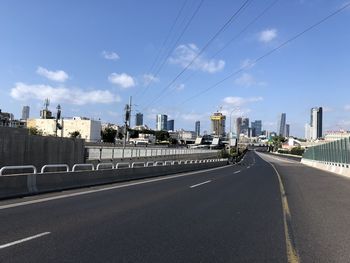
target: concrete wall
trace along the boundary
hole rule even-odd
[[[11,165],[34,165],[39,169],[46,164],[67,164],[71,167],[75,163],[84,163],[84,141],[80,139],[62,138],[28,135],[27,129],[3,127],[0,127],[0,167]]]
[[[350,168],[349,164],[331,163],[330,162],[318,161],[306,159],[303,158],[300,162],[308,166],[309,166],[326,171],[327,171],[341,175],[345,176],[350,177]]]
[[[212,168],[226,165],[228,161],[220,161],[216,162],[206,163],[187,164],[163,166],[118,169],[71,172],[66,173],[62,172],[38,174],[27,174],[0,176],[0,199],[23,196],[47,192],[97,185],[146,178],[183,172],[187,172],[196,170]]]

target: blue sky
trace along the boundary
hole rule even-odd
[[[210,131],[209,115],[220,108],[227,115],[227,131],[229,127],[229,114],[248,116],[251,120],[262,119],[265,130],[276,130],[278,114],[286,112],[292,135],[304,136],[304,124],[309,121],[310,107],[324,106],[324,130],[350,129],[350,88],[350,35],[348,29],[350,25],[350,8],[345,10],[306,34],[256,64],[249,63],[345,4],[345,0],[279,0],[260,18],[215,57],[212,56],[222,48],[268,6],[275,0],[263,1],[252,0],[247,7],[198,57],[190,67],[170,86],[171,82],[201,50],[244,1],[220,1],[204,0],[197,13],[180,40],[176,42],[186,23],[199,5],[201,0],[173,1],[168,0],[132,1],[31,1],[2,0],[0,4],[0,108],[19,117],[23,105],[31,106],[31,117],[37,117],[46,97],[50,98],[52,111],[59,102],[63,110],[63,116],[84,116],[114,123],[121,124],[123,109],[129,98],[133,95],[134,110],[144,113],[145,124],[155,128],[155,114],[164,113],[175,119],[175,128],[194,130],[194,121],[201,120],[203,130]],[[244,70],[197,97],[202,92],[245,65],[250,65]],[[183,4],[183,9],[172,31],[170,30]],[[155,74],[162,63],[161,71]],[[168,35],[168,41],[163,45]]]

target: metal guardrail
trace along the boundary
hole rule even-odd
[[[90,167],[93,172],[94,168],[93,164],[75,164],[74,166],[73,164],[72,171],[72,172],[76,172],[77,171],[76,168],[86,167]]]
[[[114,167],[113,163],[99,163],[98,165],[97,163],[96,170],[103,170],[99,168],[103,167],[109,167],[106,169],[110,168],[108,169],[113,169]]]
[[[141,167],[145,167],[145,163],[143,162],[134,162],[131,164],[131,168]]]
[[[67,170],[64,172],[69,172],[69,166],[66,164],[46,164],[48,165],[44,165],[41,169],[41,173],[45,173],[45,170],[48,168],[64,168]]]
[[[33,174],[37,174],[37,170],[35,166],[31,165],[25,165],[21,166],[5,166],[0,169],[0,176],[2,176],[4,171],[9,170],[27,169],[33,169]]]
[[[117,169],[122,168],[119,166],[126,166],[123,168],[130,168],[130,163],[117,163],[115,168]]]
[[[134,162],[131,164],[127,162],[119,163],[116,164],[114,168],[113,163],[100,163],[96,165],[96,170],[102,170],[101,167],[106,167],[106,165],[109,169],[130,168],[142,167],[159,166],[171,165],[188,164],[204,163],[224,161],[228,159],[214,159],[194,160],[190,160],[168,161],[160,161],[152,162],[154,161],[146,162]],[[24,165],[22,166],[5,166],[0,169],[0,176],[2,176],[4,171],[8,170],[27,169],[33,169],[33,174],[37,174],[37,168],[32,165]],[[41,173],[45,173],[46,168],[59,168],[61,167],[67,170],[64,172],[69,172],[69,166],[66,164],[50,164],[44,165],[41,169]],[[81,171],[85,171],[76,169],[86,167],[91,169],[93,172],[95,169],[93,164],[88,164],[85,163],[81,164],[75,164],[72,168],[72,172]]]

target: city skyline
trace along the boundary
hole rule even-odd
[[[349,9],[342,12],[256,65],[252,61],[331,13],[343,5],[344,1],[323,2],[305,1],[278,2],[233,41],[228,43],[271,3],[261,2],[252,4],[223,32],[210,45],[208,49],[201,51],[207,42],[241,4],[224,1],[219,6],[205,1],[178,42],[170,48],[184,28],[178,23],[170,30],[181,7],[181,2],[137,3],[138,7],[124,3],[105,2],[103,7],[95,1],[83,7],[77,3],[52,3],[40,2],[41,9],[28,3],[20,5],[10,1],[1,1],[0,29],[3,33],[0,67],[1,73],[0,108],[20,118],[22,106],[31,106],[31,117],[37,117],[44,98],[51,98],[52,109],[61,103],[63,116],[86,116],[107,122],[122,123],[123,108],[132,94],[136,110],[144,113],[144,122],[152,126],[157,113],[167,114],[170,119],[176,119],[176,126],[192,131],[194,121],[200,120],[202,130],[210,130],[209,115],[220,107],[227,118],[235,107],[241,108],[233,116],[247,116],[251,119],[262,120],[266,129],[271,131],[275,130],[278,112],[287,112],[293,135],[300,137],[304,136],[304,125],[308,120],[309,109],[315,105],[323,106],[323,130],[350,129],[348,115],[350,108],[347,97],[349,59],[347,49],[350,43],[350,37],[342,26],[350,16]],[[243,66],[244,70],[216,87],[196,96]],[[186,20],[194,11],[199,2],[194,1],[186,7],[181,19]],[[197,59],[171,86],[167,85],[198,55]],[[332,56],[326,57],[319,55],[329,52],[329,48],[336,45],[336,49],[332,48]],[[61,23],[57,23],[64,12],[66,19]],[[150,18],[158,15],[162,23]],[[79,11],[79,22],[74,18]],[[155,74],[162,63],[160,74]],[[163,47],[168,33],[168,43]],[[136,18],[131,22],[130,13]],[[212,57],[227,45],[217,56]],[[162,61],[169,54],[168,58]]]

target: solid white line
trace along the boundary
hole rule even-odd
[[[241,171],[242,170],[237,170],[239,171],[234,172],[234,174],[240,173]]]
[[[247,169],[251,168],[249,167],[251,166],[247,166]]]
[[[160,181],[183,177],[185,176],[202,173],[205,172],[217,170],[225,168],[228,168],[228,166],[224,166],[220,167],[212,168],[204,170],[203,170],[177,175],[162,177],[163,178],[148,179],[136,182],[119,185],[108,187],[85,191],[73,193],[50,197],[42,198],[34,200],[27,201],[16,203],[4,205],[0,206],[0,210],[11,208],[39,203],[66,198],[83,195],[94,193],[111,190],[116,189],[123,188],[136,185],[145,184]]]
[[[0,245],[0,249],[6,248],[14,245],[18,244],[34,239],[50,234],[52,233],[49,232],[45,232],[32,236],[19,240],[12,242],[2,245]]]
[[[201,185],[206,184],[211,182],[211,180],[209,180],[195,185],[190,186],[190,188],[194,188]]]

